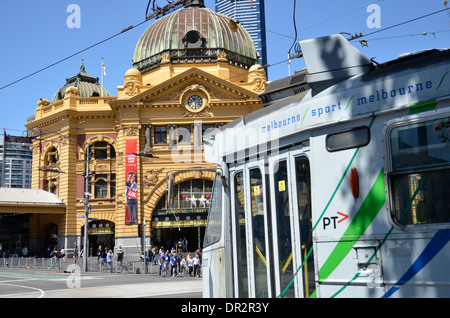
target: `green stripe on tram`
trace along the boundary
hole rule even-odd
[[[319,270],[319,283],[323,283],[340,264],[352,249],[354,244],[356,243],[365,232],[386,202],[384,180],[384,169],[382,169],[360,208],[347,229],[328,258]],[[315,291],[311,297],[315,297]]]

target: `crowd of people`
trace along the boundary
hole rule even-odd
[[[165,277],[167,275],[171,277],[177,277],[181,276],[184,277],[188,276],[193,277],[201,277],[201,252],[199,248],[192,256],[191,251],[184,255],[181,251],[176,252],[173,248],[169,251],[170,250],[165,250],[162,245],[159,249],[155,247],[151,251],[150,255],[149,262],[153,262],[153,264],[159,266],[159,276]]]
[[[186,240],[180,240],[171,247],[166,250],[163,246],[158,247],[154,245],[141,255],[141,260],[145,265],[145,272],[148,272],[148,267],[150,264],[158,267],[159,276],[166,277],[166,276],[175,277],[201,277],[201,250],[199,248],[193,253],[187,251],[187,247]],[[114,264],[122,266],[124,259],[124,250],[119,246],[115,256],[112,248],[109,249],[101,243],[96,251],[97,261],[102,269],[108,270],[114,273]],[[56,247],[52,249],[48,247],[45,253],[45,258],[57,259],[61,259],[66,263],[66,254],[64,248],[57,249]],[[84,251],[83,246],[80,251],[76,242],[74,243],[73,263],[77,263],[78,258],[83,257]],[[28,251],[25,246],[21,252],[22,257],[27,257]],[[3,257],[8,256],[3,253]]]

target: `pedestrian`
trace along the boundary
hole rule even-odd
[[[113,267],[112,262],[113,258],[113,254],[112,250],[109,250],[109,251],[106,256],[106,263],[109,264],[110,271],[112,274],[113,270]]]
[[[157,257],[156,247],[153,247],[152,249],[153,257],[152,259],[153,265],[156,265],[156,255]]]
[[[101,257],[101,264],[100,269],[103,269],[104,265],[105,263],[106,265],[107,257],[108,250],[105,246],[105,248],[102,252]]]
[[[143,256],[142,254],[141,256],[140,256],[144,263],[144,272],[147,273],[148,273],[148,267],[149,259],[148,254],[146,251]]]
[[[163,259],[164,257],[164,263],[165,271],[168,272],[170,260],[170,255],[168,250],[167,249],[166,254],[165,252]]]
[[[64,263],[66,262],[65,255],[65,250],[63,246],[60,251],[61,257],[62,258]]]
[[[162,277],[165,277],[165,261],[164,254],[160,253],[159,260],[158,258],[159,264],[159,275],[160,277],[162,273]],[[161,248],[160,251],[161,253]]]
[[[78,256],[78,246],[76,242],[74,242],[74,250],[73,259],[75,264],[76,264]]]
[[[56,248],[56,246],[50,254],[51,259],[50,264],[52,268],[57,262],[57,255],[58,253]]]
[[[97,251],[97,261],[99,261],[101,257],[102,253],[102,247],[103,246],[99,245]]]
[[[123,252],[122,246],[119,246],[117,253],[117,260],[120,264],[121,267],[122,265],[124,254],[124,250]]]
[[[200,272],[200,258],[199,254],[196,254],[194,260],[193,259],[194,273],[194,277],[198,275],[198,277],[201,277]]]
[[[178,253],[181,253],[183,250],[183,243],[181,238],[180,238],[177,244]]]
[[[26,258],[27,256],[28,258],[28,250],[26,246],[22,249],[22,257]]]
[[[189,272],[189,274],[192,278],[193,274],[193,268],[194,258],[192,258],[190,252],[188,255],[187,261]]]
[[[179,253],[177,257],[178,265],[178,274],[181,274],[181,264],[182,258],[183,258],[181,253]]]
[[[170,259],[171,271],[171,275],[172,277],[176,277],[178,278],[177,270],[178,260],[176,253],[173,253],[171,258]]]
[[[185,253],[187,252],[187,248],[188,242],[186,238],[187,237],[184,237],[182,242],[183,244],[183,252]]]
[[[154,249],[150,248],[148,250],[148,262],[151,263],[153,262],[154,255],[153,250]]]
[[[180,264],[180,274],[182,274],[184,278],[185,277],[185,273],[187,269],[186,257],[182,257]]]

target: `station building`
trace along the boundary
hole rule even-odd
[[[89,196],[89,234],[90,250],[94,255],[99,243],[112,249],[121,245],[127,255],[136,255],[141,252],[144,243],[148,247],[150,243],[168,248],[180,239],[186,238],[189,252],[201,247],[207,219],[209,201],[215,170],[203,170],[216,167],[204,162],[202,136],[207,130],[216,128],[261,108],[262,104],[259,96],[265,89],[267,82],[265,73],[258,63],[258,56],[254,45],[247,31],[239,25],[230,25],[230,19],[205,7],[202,1],[195,1],[183,8],[153,22],[140,38],[133,53],[131,48],[133,65],[124,75],[124,82],[117,84],[117,96],[113,96],[99,84],[99,80],[89,75],[83,64],[77,74],[67,79],[65,84],[55,93],[52,99],[39,99],[34,121],[25,126],[34,133],[32,188],[50,192],[62,200],[56,213],[31,213],[29,220],[31,231],[29,249],[44,250],[49,242],[56,247],[65,247],[69,254],[74,242],[82,246],[85,221],[85,194]],[[167,208],[167,177],[169,173],[175,177],[174,206]],[[87,145],[92,158],[87,160]],[[65,207],[64,213],[59,212],[61,205]],[[60,74],[63,79],[70,74]],[[88,167],[89,177],[85,178]]]

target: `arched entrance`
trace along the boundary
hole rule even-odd
[[[173,247],[177,248],[178,242],[186,240],[187,242],[182,250],[185,252],[192,252],[202,247],[209,209],[209,202],[212,190],[213,181],[205,179],[191,179],[180,182],[174,186],[174,198],[173,205],[169,208],[167,205],[167,194],[162,196],[156,206],[152,216],[152,244],[159,246],[163,246],[167,249]]]
[[[115,223],[107,220],[96,220],[89,222],[89,237],[88,235],[89,243],[89,256],[96,256],[96,252],[100,244],[103,248],[107,247],[109,249],[114,249],[115,243]],[[81,233],[84,233],[84,227],[83,225]]]
[[[45,226],[44,231],[44,246],[40,247],[43,252],[45,249],[45,257],[50,257],[50,255],[51,251],[55,248],[61,248],[61,246],[58,246],[58,227],[55,223],[50,223]],[[38,255],[40,255],[39,252]]]

